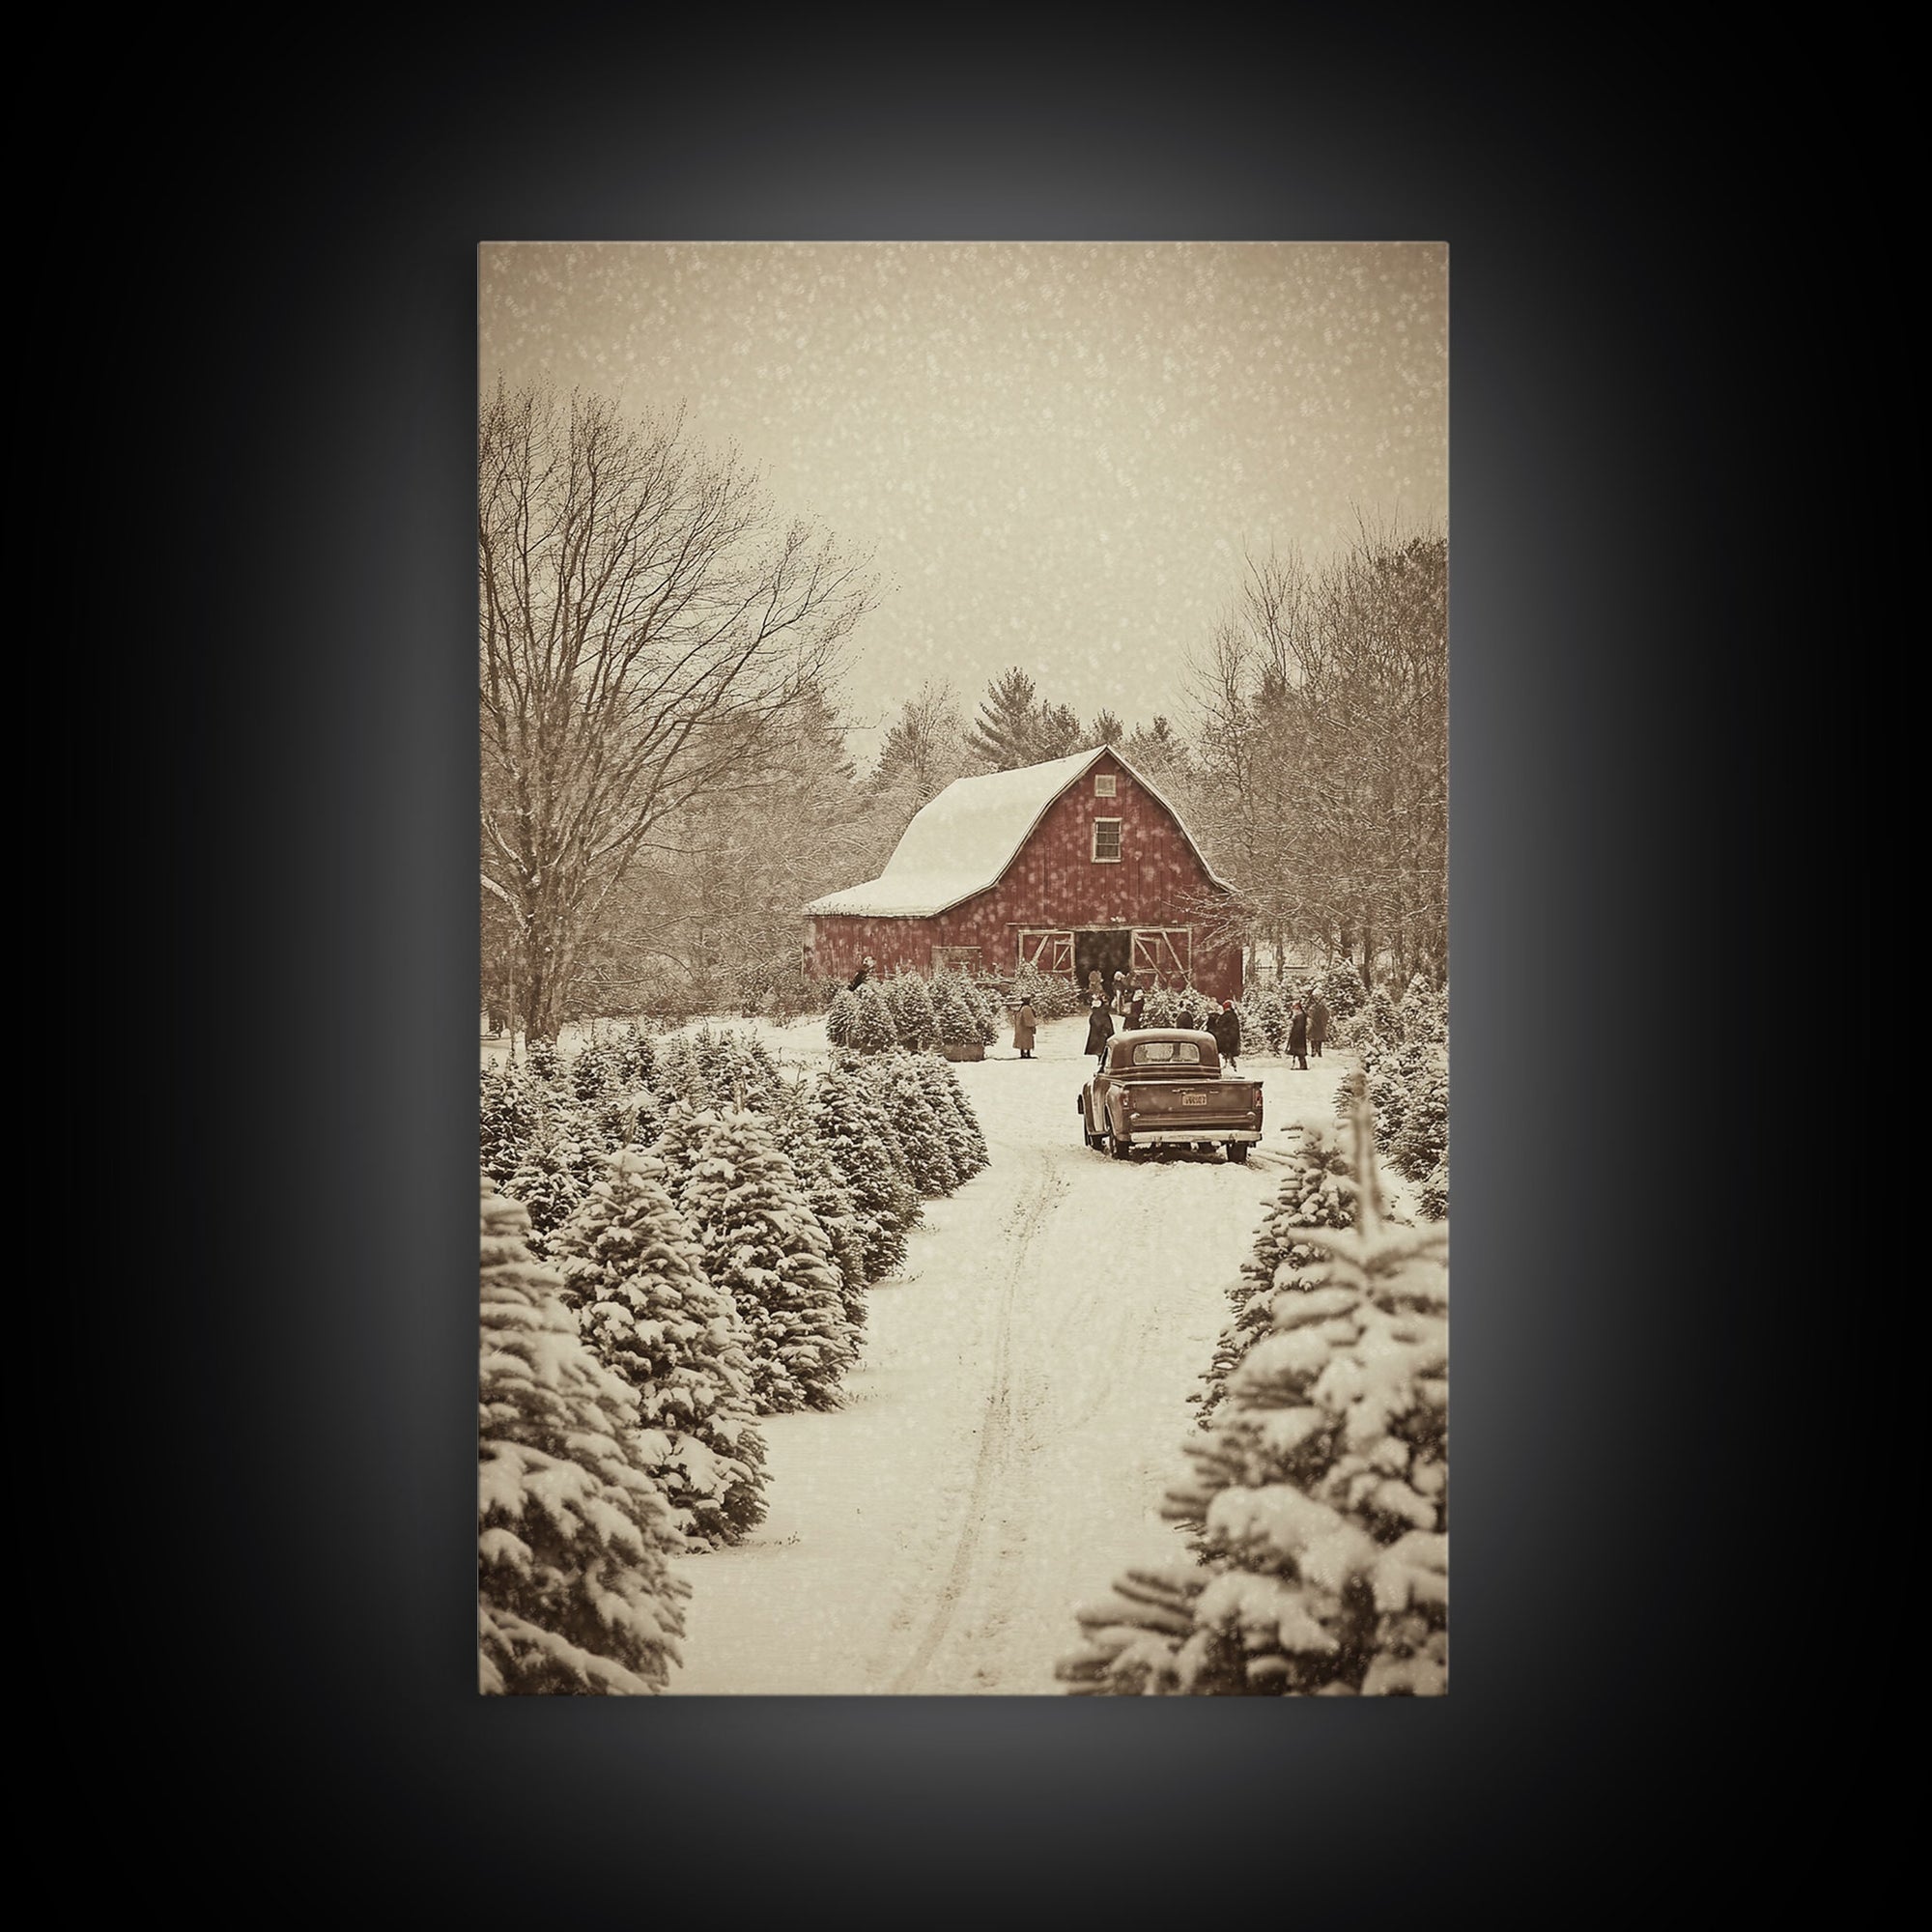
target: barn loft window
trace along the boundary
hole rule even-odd
[[[1122,857],[1121,838],[1122,821],[1117,818],[1097,818],[1094,821],[1093,855],[1094,861],[1119,863]]]
[[[1094,786],[1094,796],[1099,797],[1112,798],[1116,796],[1116,776],[1111,774],[1103,774],[1095,776]]]

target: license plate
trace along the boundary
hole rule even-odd
[[[1208,1102],[1208,1096],[1204,1094],[1185,1094],[1181,1096],[1182,1106],[1205,1106]]]

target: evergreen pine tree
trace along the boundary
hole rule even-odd
[[[892,1009],[885,995],[874,981],[867,980],[862,984],[857,993],[858,1009],[852,1031],[851,1046],[863,1054],[878,1054],[888,1052],[896,1044],[896,1028]]]
[[[748,1332],[756,1413],[837,1407],[838,1384],[856,1353],[857,1337],[843,1306],[842,1287],[826,1233],[812,1211],[791,1162],[779,1148],[764,1117],[748,1111],[706,1112],[696,1117],[689,1160],[675,1198],[700,1242],[707,1276],[733,1295]]]
[[[923,1054],[914,1060],[932,1113],[947,1137],[948,1151],[959,1185],[986,1167],[989,1154],[971,1103],[952,1065],[941,1058]]]
[[[604,1363],[638,1391],[644,1458],[690,1546],[708,1549],[740,1541],[764,1519],[765,1444],[754,1425],[748,1340],[734,1298],[708,1280],[695,1235],[668,1196],[664,1164],[635,1151],[619,1151],[551,1241],[551,1255],[583,1337]]]
[[[1418,1209],[1426,1219],[1432,1221],[1445,1221],[1449,1214],[1449,1157],[1446,1132],[1439,1160],[1424,1179],[1418,1191]]]
[[[1176,993],[1165,986],[1156,985],[1149,990],[1144,1003],[1143,1015],[1144,1025],[1149,1028],[1171,1028],[1180,1025],[1181,1004]]]
[[[865,1223],[852,1193],[821,1137],[805,1087],[782,1085],[773,1102],[770,1117],[775,1135],[792,1162],[807,1200],[827,1236],[839,1278],[845,1315],[855,1329],[864,1326],[866,1316],[865,1291],[869,1279],[866,1264]]]
[[[977,1043],[980,1037],[980,1016],[972,1001],[969,984],[961,974],[948,972],[935,982],[933,1004],[938,1043],[947,1046],[962,1046]]]
[[[937,1039],[937,1022],[931,996],[923,978],[915,974],[901,972],[894,975],[887,984],[887,998],[894,1020],[896,1041],[902,1047],[915,1051],[923,1051],[934,1045]]]
[[[677,1661],[687,1586],[668,1561],[680,1547],[676,1524],[639,1445],[639,1398],[583,1342],[553,1271],[535,1264],[523,1237],[529,1222],[519,1203],[498,1196],[486,1179],[481,1193],[479,1442],[479,1685],[486,1694],[637,1694],[661,1690]]]
[[[1372,1076],[1380,1061],[1403,1044],[1403,1027],[1400,1012],[1384,988],[1377,987],[1349,1022],[1347,1042],[1357,1054],[1363,1072]]]
[[[1445,1156],[1447,1142],[1449,1094],[1447,1050],[1425,1040],[1414,1048],[1422,1060],[1406,1090],[1402,1122],[1390,1138],[1389,1151],[1392,1163],[1407,1178],[1422,1181]]]
[[[1368,1094],[1375,1112],[1377,1145],[1391,1151],[1407,1119],[1412,1096],[1427,1088],[1432,1063],[1441,1057],[1440,1049],[1426,1039],[1403,1042],[1378,1055],[1368,1080]],[[1446,1067],[1443,1103],[1446,1112]]]
[[[982,983],[967,982],[974,1009],[977,1027],[977,1037],[983,1045],[993,1045],[1000,1040],[1005,1015],[1004,1006],[992,988]]]
[[[1235,1313],[1219,1338],[1200,1392],[1189,1398],[1200,1406],[1200,1426],[1208,1428],[1223,1399],[1228,1378],[1270,1323],[1277,1295],[1307,1287],[1311,1273],[1325,1266],[1326,1251],[1302,1238],[1305,1229],[1349,1229],[1355,1221],[1357,1193],[1351,1125],[1309,1116],[1296,1122],[1287,1172],[1260,1225],[1252,1250],[1229,1294]]]
[[[595,1103],[588,1116],[595,1144],[607,1153],[628,1149],[642,1151],[656,1138],[662,1126],[664,1108],[649,1087],[612,1087]]]
[[[1292,1015],[1289,1003],[1278,984],[1269,984],[1256,996],[1249,1013],[1243,1020],[1243,1043],[1255,1037],[1265,1051],[1275,1056],[1284,1052]]]
[[[539,1037],[527,1039],[526,1053],[526,1069],[530,1078],[546,1087],[561,1091],[565,1084],[563,1068],[557,1045],[554,1040]]]
[[[482,1171],[500,1186],[517,1171],[541,1122],[543,1090],[516,1065],[508,1064],[481,1069],[480,1153]]]
[[[968,750],[999,771],[1014,769],[1039,761],[1036,751],[1039,707],[1037,689],[1031,677],[1020,667],[1013,667],[990,683],[975,722],[966,734]]]
[[[688,1032],[681,1030],[660,1037],[654,1044],[654,1072],[651,1084],[660,1098],[668,1103],[679,1099],[686,1099],[700,1107],[709,1104],[708,1084],[694,1049],[693,1038]]]
[[[567,1070],[567,1085],[574,1097],[582,1103],[595,1104],[615,1082],[617,1075],[615,1056],[609,1047],[593,1039],[582,1046],[571,1061]]]
[[[618,1031],[610,1045],[615,1083],[628,1089],[653,1085],[654,1058],[651,1037],[632,1021]]]
[[[600,1171],[603,1151],[574,1107],[555,1100],[540,1121],[516,1170],[502,1185],[506,1194],[526,1207],[531,1224],[526,1242],[536,1257],[547,1255],[549,1236],[566,1219]]]
[[[1278,1296],[1273,1324],[1230,1378],[1225,1405],[1205,1439],[1184,1445],[1192,1474],[1170,1492],[1164,1511],[1175,1521],[1198,1525],[1199,1566],[1170,1565],[1128,1571],[1108,1598],[1077,1612],[1086,1641],[1055,1673],[1077,1694],[1441,1694],[1447,1683],[1447,1229],[1394,1227],[1383,1220],[1365,1111],[1356,1129],[1363,1159],[1356,1229],[1304,1231],[1331,1258],[1308,1292]]]
[[[948,1126],[935,1117],[916,1057],[901,1050],[879,1058],[867,1072],[886,1107],[910,1162],[919,1193],[927,1197],[951,1195],[959,1183],[959,1173],[952,1155]]]
[[[1419,973],[1411,977],[1398,1009],[1404,1041],[1407,1043],[1423,1041],[1440,1043],[1447,1040],[1447,990],[1437,992]]]
[[[853,1044],[853,1034],[857,1018],[858,1001],[854,992],[847,986],[841,985],[834,995],[826,1016],[826,1033],[829,1043],[836,1047],[847,1047]]]
[[[891,1198],[904,1205],[898,1231],[907,1239],[923,1221],[924,1212],[919,1177],[912,1154],[896,1125],[881,1075],[882,1062],[874,1057],[855,1058],[849,1065],[835,1070],[849,1080],[852,1104],[873,1139],[886,1150],[895,1184]],[[895,1268],[903,1262],[903,1249],[895,1261]],[[882,1277],[874,1270],[874,1281]]]
[[[854,1075],[836,1069],[822,1076],[811,1088],[808,1101],[816,1132],[851,1200],[861,1243],[866,1280],[872,1284],[896,1272],[905,1259],[907,1233],[918,1211],[918,1194],[901,1176]]]
[[[1348,1020],[1368,1001],[1368,988],[1351,959],[1345,958],[1324,971],[1319,981],[1320,990],[1334,1021]]]

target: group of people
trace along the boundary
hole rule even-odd
[[[1104,1065],[1108,1044],[1116,1031],[1114,1015],[1119,1012],[1125,1021],[1120,1031],[1138,1031],[1142,1026],[1147,989],[1131,985],[1124,972],[1114,973],[1111,1002],[1102,989],[1098,969],[1089,975],[1089,1027],[1085,1050]],[[1304,999],[1293,1000],[1285,1049],[1299,1068],[1307,1069],[1309,1052],[1320,1058],[1332,1014],[1312,986]],[[1241,1019],[1231,998],[1223,1000],[1205,1029],[1215,1040],[1221,1061],[1229,1071],[1236,1070],[1242,1046]],[[1015,1014],[1013,1043],[1021,1059],[1033,1059],[1038,1017],[1030,1000],[1023,1000]],[[876,962],[867,955],[849,983],[855,992],[868,978]]]
[[[1307,1069],[1310,1051],[1320,1058],[1332,1014],[1318,993],[1311,988],[1306,1000],[1293,1000],[1285,1049],[1299,1069]],[[1236,1071],[1242,1045],[1241,1017],[1231,999],[1224,999],[1207,1023],[1206,1031],[1214,1038],[1223,1066]],[[1108,1043],[1116,1030],[1108,1002],[1096,991],[1091,991],[1087,1051],[1104,1064]],[[1127,997],[1123,1032],[1141,1028],[1146,992],[1134,987]],[[1034,1023],[1030,1016],[1026,1023],[1026,1048],[1021,1057],[1031,1057]],[[1015,1044],[1021,1044],[1016,1028]],[[1125,976],[1116,974],[1117,982]]]

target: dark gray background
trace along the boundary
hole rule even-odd
[[[1292,22],[1285,60],[1192,24],[1129,54],[1118,20],[1056,43],[829,46],[819,23],[754,25],[684,48],[645,26],[563,14],[421,41],[321,25],[301,54],[148,102],[127,160],[127,218],[91,274],[99,344],[62,436],[126,479],[128,684],[83,695],[122,732],[135,865],[107,888],[96,996],[137,1020],[112,1058],[141,1098],[112,1266],[75,1281],[71,1332],[127,1368],[127,1451],[100,1479],[143,1522],[96,1634],[119,1738],[100,1775],[174,1841],[162,1871],[210,1908],[302,1904],[485,1924],[649,1921],[697,1906],[750,1923],[811,1908],[843,1918],[1201,1916],[1244,1890],[1288,1918],[1368,1923],[1570,1910],[1723,1876],[1761,1726],[1788,1684],[1739,1556],[1776,1487],[1763,1362],[1779,1278],[1747,1232],[1767,1192],[1758,997],[1787,1015],[1803,982],[1743,924],[1762,878],[1790,871],[1794,787],[1755,761],[1795,742],[1770,723],[1769,639],[1790,624],[1805,554],[1843,532],[1793,456],[1807,414],[1785,359],[1804,293],[1772,271],[1787,183],[1754,128],[1724,119],[1717,75],[1606,46],[1583,62],[1378,16],[1351,40]],[[1453,1693],[1444,1701],[480,1700],[473,1693],[473,250],[480,240],[871,238],[1441,239],[1451,245],[1456,1528]],[[71,1209],[91,1242],[99,1176]]]

